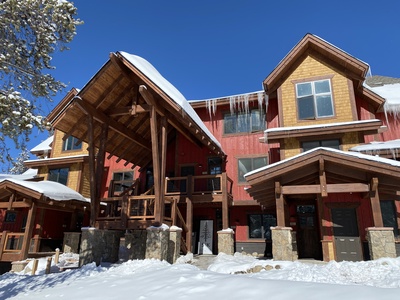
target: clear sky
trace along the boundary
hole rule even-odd
[[[107,60],[110,52],[123,51],[141,56],[146,59],[189,100],[204,99],[251,92],[262,90],[262,82],[291,49],[308,33],[315,34],[345,51],[369,64],[373,75],[400,77],[399,47],[400,43],[400,0],[369,1],[365,0],[338,0],[334,1],[306,0],[279,1],[257,0],[204,0],[200,1],[182,0],[113,0],[77,0],[73,1],[84,24],[78,27],[77,34],[68,51],[57,53],[52,62],[56,66],[55,77],[68,84],[67,92],[71,87],[82,88]],[[59,94],[50,105],[44,106],[49,112],[62,98],[65,94]],[[30,149],[45,138],[33,134]]]

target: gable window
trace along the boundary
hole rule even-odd
[[[248,234],[250,239],[261,239],[270,240],[272,239],[271,228],[272,227],[276,226],[276,218],[274,215],[270,214],[251,214],[249,215],[248,216],[248,226],[249,232]]]
[[[381,211],[384,227],[392,227],[394,232],[394,236],[399,236],[399,230],[398,226],[397,217],[396,207],[393,201],[380,201]]]
[[[332,97],[330,80],[318,80],[320,81],[315,81],[296,84],[296,92],[298,111],[298,117],[300,120],[315,119],[326,117],[330,117],[334,115]]]
[[[82,142],[78,139],[72,136],[70,136],[64,141],[62,150],[64,151],[79,150],[82,148]]]
[[[132,171],[124,171],[120,172],[114,172],[113,175],[113,192],[116,193],[121,193],[132,185],[134,181],[134,172]]]
[[[49,170],[48,179],[50,181],[52,181],[60,183],[64,185],[67,185],[68,178],[69,168],[58,168],[56,169],[51,169]]]
[[[332,140],[325,140],[309,141],[305,141],[301,143],[302,147],[304,152],[318,147],[326,147],[340,150],[340,140],[336,139]]]
[[[224,115],[224,134],[245,133],[265,130],[265,112],[261,109],[253,109],[247,113],[245,112],[237,112],[233,114],[229,113]]]
[[[262,167],[266,166],[268,163],[268,158],[266,157],[255,157],[251,158],[242,158],[238,159],[238,182],[241,183],[245,183],[246,181],[244,175],[249,172]]]

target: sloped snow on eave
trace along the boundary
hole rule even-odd
[[[41,181],[37,182],[31,181],[25,181],[12,178],[5,178],[7,179],[0,180],[0,182],[7,181],[12,182],[16,184],[42,194],[46,197],[58,201],[76,200],[84,202],[90,202],[90,201],[77,192],[62,184],[56,182],[50,181]]]
[[[400,138],[395,140],[386,141],[382,142],[372,141],[372,142],[368,144],[360,145],[353,147],[349,149],[350,151],[361,152],[371,155],[379,155],[383,153],[381,152],[386,152],[386,154],[391,154],[393,158],[394,159],[395,159],[400,156]]]
[[[322,128],[327,128],[336,126],[340,126],[351,125],[367,123],[376,122],[381,122],[381,120],[377,119],[373,119],[369,120],[363,120],[346,122],[330,123],[312,125],[304,126],[281,127],[270,128],[264,131],[267,135],[270,132],[278,132],[282,131],[283,132],[301,130],[305,129]]]
[[[398,167],[400,173],[400,161],[397,161],[390,159],[364,154],[357,152],[352,152],[339,150],[331,148],[323,147],[318,147],[305,152],[304,152],[292,157],[274,163],[260,168],[249,172],[244,175],[245,178],[249,176],[269,169],[284,163],[286,163],[299,158],[308,154],[322,149],[326,151],[338,153],[342,155],[348,156],[365,160],[379,162],[391,166]]]
[[[53,137],[55,136],[51,136],[36,146],[31,149],[30,152],[32,153],[46,151],[52,150],[50,146],[53,141]]]
[[[2,180],[10,178],[22,180],[26,180],[33,179],[37,174],[38,169],[29,169],[24,172],[25,173],[19,174],[0,174],[0,180]]]
[[[393,84],[387,84],[380,86],[375,87],[371,87],[365,84],[364,86],[383,98],[385,99],[384,108],[385,112],[393,113],[396,117],[400,115],[400,83],[395,83]]]
[[[161,89],[177,104],[182,108],[185,113],[191,117],[191,118],[203,131],[221,150],[222,148],[219,142],[208,129],[189,103],[185,97],[168,81],[156,70],[156,68],[143,58],[139,56],[127,53],[122,51],[117,51],[125,58],[135,67],[147,77],[156,85]]]

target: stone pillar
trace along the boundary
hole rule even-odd
[[[182,233],[182,229],[176,226],[172,226],[169,230],[169,238],[168,253],[168,257],[167,261],[172,264],[175,263],[180,254],[181,241]]]
[[[366,229],[366,235],[369,245],[370,256],[372,260],[374,260],[385,257],[396,258],[396,252],[394,236],[393,230],[392,228],[378,227],[371,227]]]
[[[273,257],[274,260],[280,260],[293,261],[297,259],[297,253],[294,248],[293,244],[292,231],[292,227],[282,227],[276,226],[278,227],[271,227],[272,233],[272,243],[273,243],[272,247]]]
[[[229,255],[233,255],[234,253],[234,239],[233,234],[234,236],[234,231],[231,229],[226,229],[217,232],[218,238],[218,253],[224,253]]]
[[[162,260],[168,260],[169,231],[168,228],[163,226],[158,227],[151,227],[147,228],[146,252],[145,257],[147,260],[152,258]]]
[[[63,249],[62,247],[64,253],[79,253],[79,246],[81,233],[79,232],[64,232],[63,247]]]
[[[139,230],[134,230],[130,233],[125,233],[125,245],[126,255],[128,260],[139,259],[145,259],[146,249],[146,247],[147,231],[138,229]]]
[[[122,231],[101,230],[94,228],[82,228],[82,236],[79,257],[79,265],[81,266],[88,263],[95,262],[97,266],[102,262],[107,262],[114,263],[118,261],[119,248]]]

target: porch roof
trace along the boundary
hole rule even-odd
[[[48,116],[48,121],[56,128],[85,142],[89,142],[88,131],[88,115],[94,118],[94,143],[96,147],[105,142],[105,151],[134,164],[143,167],[152,161],[151,146],[151,136],[148,99],[150,99],[155,107],[159,117],[166,116],[169,124],[169,130],[174,129],[199,146],[206,146],[216,155],[224,157],[225,155],[218,141],[207,128],[181,93],[170,83],[148,62],[140,57],[123,52],[110,53],[110,58],[85,86],[82,90],[72,90]],[[106,137],[101,137],[102,126],[108,124],[108,133]]]
[[[337,184],[334,192],[340,192],[340,188],[343,188],[343,192],[349,192],[349,187],[344,184],[353,184],[358,183],[364,186],[358,190],[353,190],[356,192],[369,187],[364,192],[369,191],[372,179],[378,178],[379,193],[387,199],[396,200],[400,200],[400,162],[384,158],[352,152],[347,152],[329,148],[320,147],[308,151],[287,159],[250,172],[245,175],[246,180],[251,187],[247,189],[249,193],[256,201],[265,206],[275,206],[276,182],[281,187],[291,186],[297,189],[291,191],[291,195],[312,194],[318,194],[325,188],[329,194],[329,184],[333,186]],[[325,177],[326,182],[321,182],[321,175]],[[309,192],[306,191],[306,187],[310,187]]]

